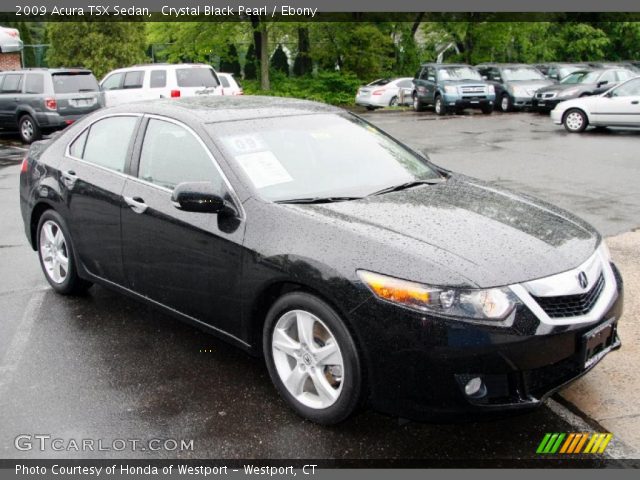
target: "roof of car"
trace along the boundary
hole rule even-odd
[[[485,66],[489,66],[501,68],[523,67],[530,68],[535,68],[534,66],[522,63],[499,63],[487,62],[489,63],[484,63],[476,65],[476,67]]]
[[[142,113],[166,116],[186,121],[196,119],[203,123],[211,123],[244,120],[325,113],[341,113],[345,110],[318,102],[290,98],[270,96],[196,96],[171,99],[161,99],[131,103],[105,109],[104,113]]]
[[[469,64],[459,63],[442,63],[432,62],[429,62],[421,64],[421,66],[425,66],[444,67],[470,67],[470,65]]]
[[[93,73],[89,69],[78,67],[79,68],[71,67],[67,67],[63,68],[25,68],[13,70],[5,70],[0,72],[1,73],[23,73],[32,72],[55,73],[78,72],[87,73]]]

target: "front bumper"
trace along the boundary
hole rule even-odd
[[[448,108],[462,109],[463,108],[482,108],[494,104],[495,99],[495,95],[462,96],[453,94],[445,94],[443,96],[445,104]]]
[[[532,107],[538,111],[547,112],[553,110],[558,104],[566,99],[555,98],[545,99],[540,99],[534,98],[532,103]]]
[[[531,107],[533,104],[534,96],[530,96],[526,95],[528,96],[517,96],[513,97],[512,96],[513,100],[512,104],[514,108],[524,108]]]
[[[620,343],[615,330],[606,351],[591,364],[585,362],[585,334],[609,321],[615,324],[622,314],[623,298],[622,278],[614,268],[616,279],[616,294],[608,309],[595,322],[558,325],[541,329],[538,319],[525,304],[518,307],[513,324],[509,327],[470,324],[436,317],[404,309],[373,298],[351,313],[351,320],[360,336],[360,344],[368,346],[364,354],[370,375],[368,380],[373,408],[390,414],[418,420],[442,419],[444,415],[459,418],[493,412],[527,409],[539,406],[549,395],[588,372],[611,349],[619,348]],[[480,377],[487,391],[480,399],[465,394],[464,385],[473,377]]]
[[[552,120],[554,124],[561,125],[562,123],[562,118],[564,114],[564,109],[561,109],[556,107],[551,111],[550,115]]]

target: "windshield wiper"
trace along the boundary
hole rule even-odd
[[[392,192],[406,189],[422,185],[432,185],[441,183],[446,179],[442,178],[437,180],[417,180],[408,182],[398,185],[387,187],[383,189],[379,190],[368,195],[369,196],[374,196]]]
[[[361,199],[363,197],[341,196],[336,196],[332,197],[308,197],[304,198],[288,199],[275,201],[275,203],[288,204],[312,204],[329,203]]]

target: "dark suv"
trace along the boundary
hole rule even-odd
[[[481,109],[483,113],[488,114],[492,113],[495,99],[494,87],[482,79],[477,70],[469,65],[461,64],[446,64],[429,63],[423,64],[413,80],[415,88],[412,96],[414,110],[421,111],[428,105],[433,105],[436,113],[441,116],[452,110],[459,111],[469,107]]]
[[[500,110],[505,112],[532,106],[533,97],[537,90],[552,84],[555,82],[546,78],[537,68],[524,64],[483,64],[476,67],[482,76],[494,85],[496,94],[496,103]]]
[[[41,138],[42,134],[61,129],[87,114],[102,107],[103,102],[98,83],[91,71],[79,69],[28,69],[16,71],[0,72],[0,128],[13,130],[17,129],[23,142],[30,143]]]

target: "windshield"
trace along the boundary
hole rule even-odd
[[[544,80],[545,77],[537,70],[532,68],[522,67],[516,67],[512,68],[502,68],[502,76],[503,80],[508,81],[515,81],[538,80]]]
[[[439,78],[442,80],[482,80],[480,74],[474,69],[470,67],[449,67],[439,69]]]
[[[584,68],[584,65],[583,67],[577,66],[573,66],[569,67],[562,67],[558,68],[558,75],[560,79],[562,79],[566,77],[566,76]]]
[[[263,198],[273,201],[283,201],[303,198],[352,197],[362,197],[387,187],[414,181],[441,179],[441,175],[421,157],[375,128],[351,115],[325,114],[313,114],[212,124],[208,125],[210,132],[239,169],[246,175]]]
[[[214,72],[211,68],[184,68],[176,70],[177,83],[179,87],[204,87],[208,88],[213,87],[217,87],[219,84]]]
[[[69,72],[67,73],[58,73],[52,74],[54,92],[59,94],[85,92],[94,92],[99,90],[99,86],[94,76],[88,72],[77,73],[73,72]]]
[[[596,71],[579,71],[573,73],[562,79],[560,83],[565,84],[591,83],[595,83],[600,73]]]

